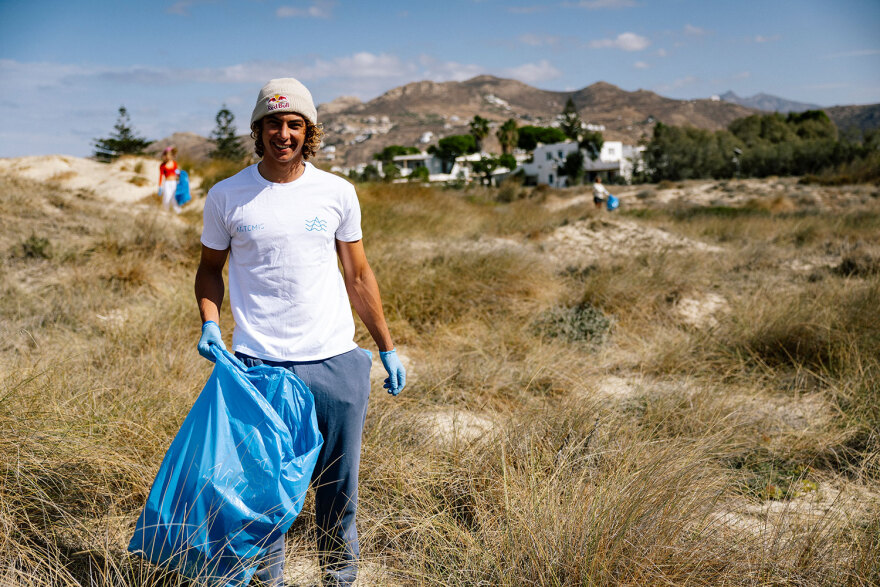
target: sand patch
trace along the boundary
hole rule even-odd
[[[711,327],[717,325],[716,314],[727,311],[729,307],[727,300],[722,296],[712,292],[701,295],[684,297],[679,300],[676,305],[676,311],[680,318],[687,324],[698,328],[705,327]]]
[[[804,485],[794,498],[787,500],[767,500],[759,503],[749,500],[729,504],[710,515],[709,521],[729,531],[763,539],[767,545],[787,540],[799,540],[798,535],[806,531],[818,531],[828,533],[835,529],[858,524],[876,514],[876,510],[880,505],[880,494],[864,486],[842,480],[837,479]]]
[[[592,194],[580,194],[569,198],[550,197],[544,202],[544,206],[549,210],[554,212],[563,210],[571,207],[583,205],[592,204]]]
[[[600,218],[586,219],[575,223],[559,227],[548,237],[542,243],[547,254],[558,263],[566,265],[590,263],[605,257],[621,256],[668,250],[719,252],[723,250],[719,247],[670,233],[661,229],[642,225],[627,219],[610,215]]]
[[[497,425],[488,417],[469,411],[450,408],[426,413],[421,419],[430,432],[431,436],[437,439],[441,444],[451,444],[457,441],[471,442],[476,440],[495,429]]]
[[[625,399],[631,397],[636,394],[640,386],[640,382],[632,378],[627,378],[615,376],[606,376],[598,381],[594,389],[596,393],[607,398],[614,399]]]
[[[431,240],[415,239],[407,242],[410,254],[419,259],[425,259],[448,254],[454,255],[464,253],[489,254],[503,252],[534,253],[534,248],[526,243],[510,238],[486,237],[468,240],[456,239]]]
[[[0,159],[0,173],[55,184],[62,188],[70,190],[89,190],[101,197],[128,204],[137,204],[157,193],[159,160],[153,158],[139,156],[123,157],[111,163],[102,163],[89,159],[77,157],[57,155],[33,156],[9,159]],[[198,187],[198,178],[190,177],[191,190]]]
[[[285,584],[294,587],[309,587],[321,585],[321,570],[315,557],[302,556],[294,557],[288,550],[284,572]],[[388,569],[379,563],[362,560],[359,565],[358,576],[352,586],[357,587],[371,587],[379,585],[391,587],[395,587],[402,584],[393,579]]]

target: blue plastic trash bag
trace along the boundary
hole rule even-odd
[[[614,195],[609,194],[606,202],[607,210],[610,211],[617,209],[619,206],[619,200]]]
[[[179,172],[178,182],[175,194],[176,203],[181,206],[189,202],[191,198],[189,186],[188,175],[186,171],[181,169]]]
[[[212,585],[247,585],[269,546],[285,533],[300,511],[323,440],[318,429],[313,396],[302,380],[286,369],[261,365],[248,369],[233,355],[212,345],[216,361],[212,374],[187,415],[162,462],[127,549],[154,563],[175,570],[186,577]]]

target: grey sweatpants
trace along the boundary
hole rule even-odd
[[[358,480],[362,434],[370,390],[370,374],[371,361],[366,352],[359,348],[324,360],[303,362],[280,362],[263,360],[236,352],[236,356],[248,367],[263,364],[287,368],[300,378],[314,395],[318,426],[324,440],[312,478],[312,485],[315,489],[315,509],[317,528],[317,547],[325,585],[350,585],[356,578],[359,547],[355,521],[357,504]],[[264,563],[254,576],[264,584],[273,587],[283,586],[284,542],[283,537],[270,547]]]

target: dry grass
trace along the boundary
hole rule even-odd
[[[599,256],[585,266],[544,255],[541,244],[560,227],[603,218],[589,202],[551,210],[539,195],[498,203],[488,189],[460,193],[412,185],[370,185],[361,190],[368,254],[380,280],[390,324],[410,369],[409,386],[397,399],[374,390],[365,432],[359,526],[368,585],[871,585],[880,581],[880,401],[880,323],[877,319],[880,208],[874,198],[829,210],[805,203],[795,192],[737,207],[662,205],[631,213],[626,221],[715,245],[716,249],[656,247]],[[145,212],[133,215],[86,192],[70,193],[45,185],[0,177],[0,548],[0,585],[183,585],[124,552],[161,458],[211,369],[195,352],[199,321],[190,289],[198,254],[199,216]],[[292,559],[315,558],[309,501],[287,538]],[[227,336],[233,327],[227,311],[220,320]]]

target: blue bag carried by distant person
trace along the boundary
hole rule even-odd
[[[202,584],[240,587],[248,584],[267,548],[286,532],[300,511],[323,440],[317,425],[313,396],[304,383],[288,369],[263,365],[247,368],[233,355],[212,345],[216,362],[212,374],[185,419],[162,462],[127,550],[160,566],[171,569]]]
[[[175,194],[175,198],[177,205],[181,206],[189,202],[191,198],[189,185],[188,174],[185,170],[181,169],[179,172],[178,182]]]
[[[606,204],[608,212],[617,209],[619,206],[619,199],[609,193]]]

